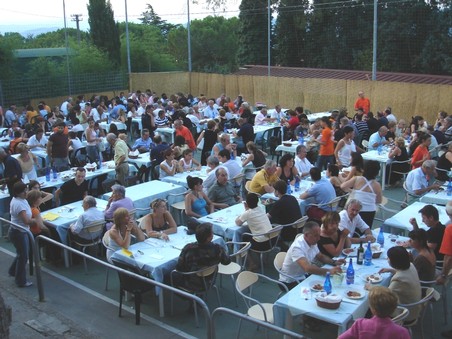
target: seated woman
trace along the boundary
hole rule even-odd
[[[417,271],[414,265],[410,263],[410,258],[406,249],[401,246],[396,246],[389,249],[387,253],[389,264],[392,268],[384,268],[380,269],[379,274],[388,272],[393,274],[390,282],[389,289],[397,295],[400,304],[408,304],[418,302],[422,297],[421,287]],[[421,309],[420,307],[415,307],[410,309],[409,314],[404,323],[410,323],[417,319],[418,316]],[[366,283],[365,289],[369,290],[373,288],[370,283]]]
[[[427,232],[423,229],[409,231],[409,235],[411,246],[417,251],[417,255],[413,259],[413,263],[418,273],[419,279],[422,281],[432,281],[435,279],[436,259],[435,253],[429,248],[427,241]]]
[[[162,199],[155,199],[150,205],[152,212],[143,218],[140,224],[140,228],[145,229],[148,237],[158,238],[169,241],[168,234],[172,234],[177,232],[177,228],[176,223],[172,216],[169,212],[167,208],[167,202]]]
[[[182,154],[182,158],[179,162],[180,168],[181,169],[185,172],[186,171],[199,170],[201,169],[201,165],[197,160],[193,158],[193,151],[190,149],[185,149]]]
[[[258,168],[262,167],[265,163],[267,154],[259,149],[257,147],[254,142],[250,141],[246,144],[247,151],[248,149],[249,154],[246,159],[242,161],[242,167],[244,167],[250,162],[252,162],[254,167]]]
[[[185,212],[187,216],[197,218],[213,213],[215,205],[207,196],[203,190],[203,180],[198,177],[187,176],[187,185],[191,191],[185,197]]]
[[[339,339],[370,338],[387,338],[410,339],[411,337],[409,331],[405,328],[393,322],[391,317],[398,305],[398,298],[396,294],[386,287],[380,286],[376,286],[368,294],[369,307],[373,317],[369,319],[361,318],[354,322],[351,328],[350,328],[339,336]]]
[[[259,197],[254,193],[248,193],[246,197],[245,208],[245,212],[241,215],[237,217],[235,221],[236,225],[241,226],[246,222],[252,234],[260,234],[265,233],[271,230],[272,226],[269,219],[265,213],[265,211],[258,206]],[[263,251],[269,249],[273,244],[271,243],[277,239],[268,240],[264,236],[255,237],[246,235],[242,236],[242,241],[247,242],[251,242],[251,247],[256,250]]]
[[[281,158],[279,162],[279,166],[277,169],[276,175],[280,178],[279,179],[287,183],[288,181],[292,186],[295,182],[295,178],[298,177],[298,171],[296,167],[294,165],[294,156],[289,153],[285,153]]]
[[[356,152],[352,152],[351,154],[351,158],[350,165],[351,168],[349,172],[345,172],[340,176],[339,177],[342,182],[344,182],[351,179],[356,176],[360,176],[363,174],[364,162],[363,158],[362,158],[361,154],[360,154]]]
[[[53,198],[53,194],[47,192],[41,191],[41,187],[38,181],[34,180],[30,180],[30,181],[28,184],[28,189],[29,191],[34,190],[36,190],[40,192],[41,196],[41,204],[45,204],[47,202],[52,200]]]
[[[322,222],[320,235],[320,239],[317,244],[320,252],[332,258],[341,255],[343,248],[349,248],[351,244],[350,239],[348,236],[349,232],[348,229],[340,230],[339,231],[338,226],[340,221],[340,217],[339,213],[335,212],[328,212],[322,217]]]
[[[408,153],[405,144],[405,140],[402,136],[395,139],[395,144],[388,153],[388,157],[394,161],[405,161],[409,159]],[[396,163],[391,165],[393,167],[388,166],[386,170],[389,171],[390,167],[392,171],[405,172],[409,171],[410,167],[409,163],[402,164]],[[388,183],[391,185],[402,179],[402,175],[397,173],[388,173],[386,177],[391,179]]]
[[[412,154],[411,165],[412,165],[412,169],[417,169],[415,168],[421,167],[425,160],[430,160],[430,158],[429,147],[431,143],[431,137],[429,134],[425,133],[420,133],[420,130],[418,133],[418,140],[419,144],[416,148]]]
[[[107,260],[110,260],[110,258],[116,250],[123,248],[127,249],[130,245],[131,241],[131,234],[133,234],[138,242],[144,241],[145,239],[144,233],[139,229],[135,221],[130,218],[129,211],[124,208],[120,208],[115,211],[113,216],[114,224],[108,232],[109,236],[107,255]]]
[[[161,179],[168,176],[172,176],[177,173],[182,172],[180,168],[179,163],[178,161],[174,159],[174,152],[170,147],[163,152],[163,155],[165,159],[159,166],[159,178]]]
[[[327,169],[326,174],[334,188],[336,193],[336,196],[341,196],[347,194],[340,187],[342,183],[340,179],[339,178],[339,167],[335,164],[330,164]]]
[[[438,176],[437,174],[437,179],[443,181],[448,181],[449,179],[447,172],[452,168],[452,143],[450,143],[448,147],[448,150],[438,159],[437,168]]]

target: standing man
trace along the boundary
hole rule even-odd
[[[84,199],[87,194],[88,190],[88,181],[85,180],[86,174],[86,170],[82,167],[78,167],[75,174],[75,178],[68,181],[62,184],[62,186],[55,191],[55,202],[56,206],[64,205],[79,201]]]
[[[118,138],[115,134],[109,133],[107,136],[107,141],[114,149],[114,159],[116,175],[116,181],[120,183],[122,186],[126,186],[126,178],[128,175],[129,170],[128,159],[128,154],[129,150],[127,144],[123,140]]]
[[[363,91],[359,91],[357,100],[356,101],[354,107],[355,111],[357,111],[361,108],[362,109],[364,114],[367,115],[370,110],[370,100],[364,96],[364,92]]]
[[[52,134],[49,138],[47,145],[47,153],[51,165],[56,167],[57,171],[62,171],[68,169],[68,135],[64,133],[65,125],[62,121],[55,124],[54,127],[56,127],[56,132]]]

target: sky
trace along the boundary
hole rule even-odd
[[[2,0],[0,3],[0,33],[11,32],[18,32],[24,35],[33,34],[64,28],[63,7],[63,0],[45,0],[41,1],[31,0]],[[129,22],[139,22],[138,18],[141,17],[141,13],[145,11],[147,4],[152,5],[156,13],[163,19],[169,22],[178,24],[187,22],[187,0],[110,0],[114,12],[115,20],[121,22],[125,21],[125,1],[127,1],[128,13]],[[238,8],[240,4],[240,0],[228,0],[228,5],[225,11],[219,11],[215,12],[207,7],[204,0],[199,0],[197,5],[190,0],[190,19],[201,19],[209,15],[222,15],[226,17],[238,16],[239,12]],[[80,28],[85,31],[89,29],[87,8],[88,0],[65,0],[67,28],[76,28],[76,23],[72,19],[71,15],[76,14],[82,14],[82,20],[80,23]]]

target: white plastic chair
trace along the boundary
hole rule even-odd
[[[403,320],[407,318],[409,314],[409,310],[405,307],[397,306],[397,308],[395,312],[397,315],[396,314],[393,318],[392,316],[392,321],[397,324],[403,326]]]
[[[279,252],[275,257],[274,262],[274,266],[277,272],[281,275],[293,280],[297,281],[297,283],[300,283],[304,279],[296,278],[283,272],[282,271],[283,264],[286,256],[287,254],[287,252]]]
[[[404,323],[403,326],[407,328],[412,336],[412,328],[420,322],[421,332],[421,337],[424,338],[423,324],[423,320],[425,315],[426,309],[435,292],[435,289],[431,287],[422,287],[423,293],[425,295],[422,299],[417,302],[408,304],[399,304],[399,306],[407,308],[408,310],[412,309],[416,307],[422,307],[417,318],[409,323]]]

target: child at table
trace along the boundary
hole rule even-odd
[[[380,338],[388,338],[409,339],[410,337],[409,331],[405,328],[393,322],[391,316],[397,308],[398,300],[397,295],[388,288],[381,286],[376,286],[370,291],[368,296],[370,309],[373,315],[373,317],[369,319],[362,318],[357,320],[352,326],[352,327],[338,337],[340,339],[367,338],[365,339]]]
[[[193,151],[190,149],[185,149],[182,154],[182,159],[180,159],[179,163],[184,172],[194,170],[199,170],[201,169],[201,165],[197,160],[193,158]]]

